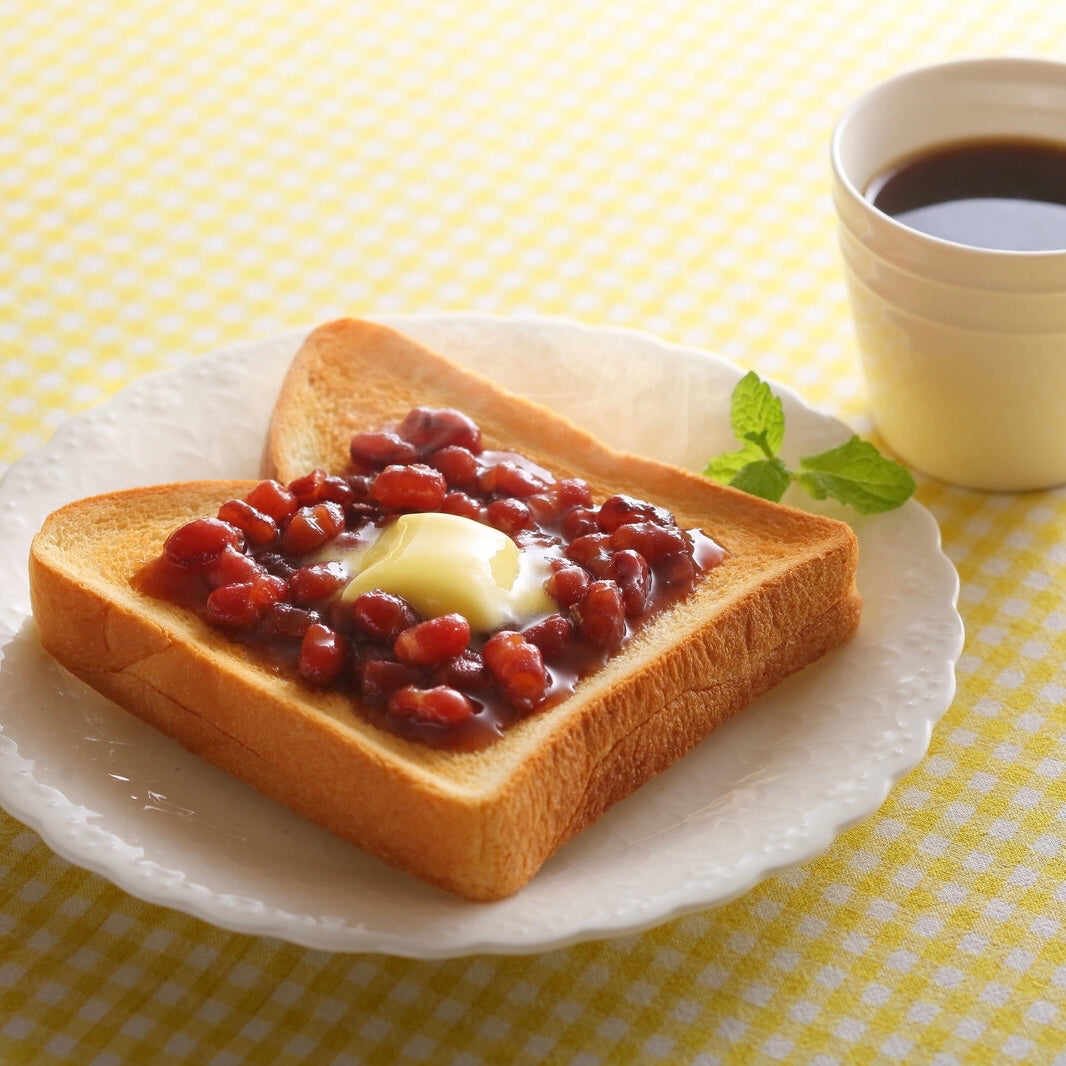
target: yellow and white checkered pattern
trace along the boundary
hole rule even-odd
[[[132,379],[214,347],[346,314],[464,309],[543,313],[641,329],[714,350],[794,387],[810,401],[866,428],[864,399],[838,264],[828,187],[827,141],[837,113],[872,82],[916,64],[991,53],[1060,57],[1066,44],[1066,7],[1037,0],[900,0],[886,9],[847,0],[473,2],[265,2],[0,0],[0,470],[45,440],[67,415],[98,403]],[[30,830],[0,815],[0,1062],[122,1064],[575,1063],[1066,1063],[1066,490],[1014,497],[983,495],[926,482],[919,489],[960,572],[967,637],[956,701],[936,730],[929,755],[892,793],[880,812],[846,833],[822,857],[766,882],[733,903],[641,934],[533,956],[428,962],[329,954],[225,932],[140,901],[55,857]]]

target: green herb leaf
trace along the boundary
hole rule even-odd
[[[914,479],[906,468],[882,456],[874,446],[854,436],[843,445],[801,458],[799,472],[792,472],[777,455],[784,438],[785,420],[781,401],[754,371],[748,371],[735,386],[731,399],[731,427],[741,447],[711,459],[704,472],[709,478],[775,502],[779,501],[794,479],[816,499],[831,497],[865,514],[879,513],[902,505],[916,491]]]
[[[916,487],[913,477],[904,467],[886,458],[870,443],[854,436],[846,443],[823,452],[801,458],[798,480],[815,499],[823,499],[828,496],[853,507],[863,514],[879,513],[899,507],[912,495]]]
[[[723,484],[729,485],[740,471],[751,462],[760,460],[763,456],[762,450],[755,444],[751,442],[747,442],[738,450],[723,453],[711,460],[704,471],[704,475]]]
[[[779,502],[792,481],[792,474],[780,458],[774,457],[748,463],[734,476],[730,483],[734,487],[753,495],[776,502]]]
[[[767,459],[773,458],[780,448],[784,438],[784,416],[781,401],[754,371],[749,371],[735,386],[731,400],[731,423],[733,431],[739,441],[755,444]]]

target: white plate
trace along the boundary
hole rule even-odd
[[[225,928],[333,951],[374,951],[413,957],[446,957],[479,952],[521,953],[638,930],[735,897],[772,873],[818,854],[845,827],[876,810],[893,784],[925,754],[932,727],[951,702],[962,635],[955,570],[939,549],[939,529],[917,502],[876,518],[854,520],[861,544],[860,586],[866,603],[859,633],[850,644],[758,701],[692,753],[569,843],[518,896],[493,904],[468,904],[387,868],[194,758],[76,681],[39,650],[30,615],[25,562],[31,536],[49,511],[68,500],[120,487],[202,477],[255,476],[266,419],[279,381],[303,334],[291,333],[226,350],[134,384],[102,407],[67,422],[48,445],[12,466],[0,488],[0,803],[68,860],[100,873],[135,896],[178,909]],[[558,320],[446,315],[387,320],[430,344],[581,421],[611,443],[700,469],[711,454],[731,446],[727,399],[740,371],[719,359],[632,332],[592,329]],[[846,438],[848,429],[784,391],[788,451],[800,455]]]

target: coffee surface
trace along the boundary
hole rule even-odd
[[[938,238],[972,246],[1006,251],[1041,251],[1066,250],[1066,144],[1048,141],[999,138],[949,143],[902,160],[872,181],[865,194],[877,208],[909,227]]]

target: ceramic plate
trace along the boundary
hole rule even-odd
[[[304,333],[294,332],[214,353],[133,385],[95,411],[69,420],[46,446],[11,467],[0,488],[0,803],[62,856],[102,875],[135,896],[185,912],[227,929],[270,936],[329,951],[368,951],[415,957],[531,952],[642,929],[736,896],[776,871],[818,854],[846,827],[877,809],[895,782],[925,754],[933,725],[951,702],[962,639],[955,571],[940,549],[937,524],[916,501],[878,518],[851,518],[862,545],[859,581],[865,604],[861,629],[852,643],[771,692],[561,850],[517,897],[491,904],[469,904],[385,867],[198,760],[74,680],[38,648],[30,612],[25,562],[31,537],[49,510],[78,497],[122,487],[204,477],[254,477],[274,392]],[[459,360],[565,413],[614,445],[701,470],[708,456],[731,446],[727,398],[741,371],[718,358],[629,331],[594,329],[555,319],[444,315],[384,319]],[[789,454],[798,455],[832,445],[849,435],[848,429],[783,390]]]

